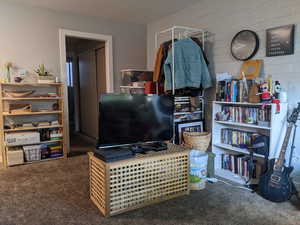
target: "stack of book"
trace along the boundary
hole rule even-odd
[[[258,107],[250,107],[230,106],[222,106],[222,111],[220,115],[225,115],[221,117],[223,118],[217,118],[217,120],[224,120],[232,122],[242,123],[257,124],[259,120],[260,121],[270,121],[271,113],[271,108],[269,107],[262,109]]]
[[[63,153],[62,146],[59,144],[55,145],[53,145],[49,146],[50,152],[50,153],[49,157],[52,158],[62,157],[63,155]]]
[[[247,181],[250,177],[249,168],[249,160],[248,162],[249,157],[244,155],[236,155],[226,154],[222,154],[221,158],[222,162],[221,164],[222,168],[223,169],[228,170],[240,176],[245,178]],[[258,161],[254,160],[254,172],[252,176],[251,174],[251,178],[255,179],[259,177],[261,172],[261,166],[256,162]]]
[[[220,81],[217,83],[216,98],[217,101],[230,102],[243,102],[244,93],[245,91],[245,87],[242,80],[222,80],[224,81]],[[250,80],[247,81],[248,90],[249,90],[252,84],[252,81]]]
[[[203,110],[202,112],[203,106],[203,102],[201,97],[199,96],[196,97],[184,96],[176,97],[175,98],[175,106],[174,121],[177,122],[190,121],[199,120],[203,119]]]
[[[191,106],[190,97],[186,96],[187,97],[175,97],[175,112],[190,112],[191,108]]]
[[[229,128],[225,128],[221,129],[221,142],[222,144],[226,144],[241,148],[247,148],[247,147],[252,145],[252,138],[254,134],[255,133],[237,130]]]

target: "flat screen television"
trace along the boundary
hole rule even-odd
[[[172,96],[164,95],[154,95],[132,94],[105,94],[100,96],[99,109],[99,141],[98,143],[99,147],[141,143],[171,140],[173,136],[173,123],[174,103],[174,99]]]

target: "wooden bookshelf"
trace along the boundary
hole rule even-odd
[[[230,154],[235,155],[244,154],[246,155],[250,153],[247,149],[243,149],[226,144],[221,143],[221,130],[225,128],[229,128],[242,131],[258,133],[269,136],[269,158],[276,158],[281,146],[283,141],[286,128],[286,119],[288,107],[288,103],[280,103],[280,113],[276,113],[276,104],[269,104],[265,107],[271,107],[270,114],[270,126],[260,126],[256,124],[241,123],[237,122],[227,121],[219,121],[215,119],[216,113],[222,111],[222,107],[226,105],[230,106],[247,107],[262,107],[260,103],[256,104],[241,102],[225,102],[213,101],[213,109],[212,116],[213,120],[212,125],[212,152],[216,155],[215,160],[215,174],[220,177],[235,182],[242,184],[245,184],[245,179],[234,173],[228,170],[222,169],[222,154]],[[261,160],[265,157],[262,155],[254,154],[257,160]]]
[[[61,157],[45,159],[38,161],[30,162],[26,162],[23,164],[29,164],[37,162],[45,162],[53,160],[58,159],[66,158],[67,154],[66,143],[66,130],[64,126],[64,102],[63,95],[64,87],[62,83],[0,83],[0,148],[0,163],[4,168],[8,168],[7,161],[7,151],[12,147],[19,146],[21,145],[10,146],[6,146],[5,141],[5,135],[6,133],[30,131],[36,131],[40,129],[61,129],[63,135],[61,140],[42,141],[38,143],[33,143],[29,145],[41,144],[61,143],[63,148],[63,156]],[[4,104],[9,103],[10,101],[14,102],[19,101],[26,101],[33,105],[37,101],[45,102],[54,101],[58,103],[59,107],[58,111],[37,111],[33,112],[11,113],[4,111]],[[43,117],[49,115],[50,115],[58,121],[59,125],[40,126],[34,127],[35,126],[30,127],[4,128],[5,122],[7,117],[13,120],[18,116],[18,121],[22,120],[22,118],[28,116],[32,116],[32,122],[43,121]],[[33,90],[38,89],[41,93],[46,88],[45,92],[41,95],[46,95],[49,90],[56,93],[58,97],[37,96],[15,97],[17,98],[4,96],[3,90]]]

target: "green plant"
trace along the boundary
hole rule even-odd
[[[48,71],[46,69],[44,64],[40,64],[37,69],[34,70],[35,73],[39,75],[37,76],[52,76],[52,74]]]
[[[12,66],[12,62],[6,62],[4,65],[5,69],[9,72],[10,72],[10,68],[11,69],[13,65]]]

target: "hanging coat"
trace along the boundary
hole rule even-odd
[[[186,38],[178,41],[174,43],[174,48],[175,54],[174,58],[175,68],[175,89],[187,88],[188,87],[199,88],[202,86],[203,89],[208,88],[212,86],[212,83],[210,74],[201,49],[198,44],[194,42],[191,38]],[[172,49],[170,49],[168,56],[164,64],[164,69],[166,85],[166,90],[172,90]]]

